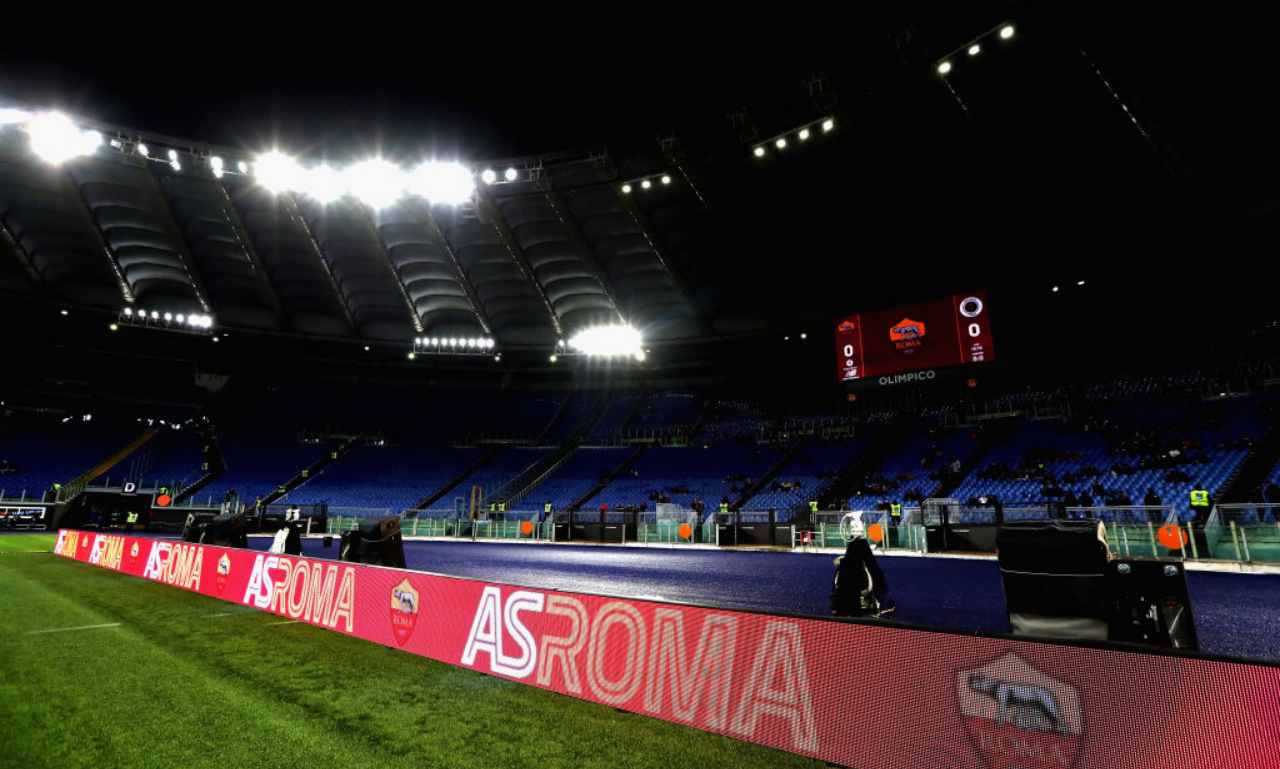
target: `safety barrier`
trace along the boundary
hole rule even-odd
[[[439,661],[589,701],[842,765],[882,769],[925,766],[975,767],[1167,767],[1275,766],[1275,693],[1280,690],[1280,668],[1123,650],[734,611],[502,584],[402,570],[149,538],[60,530],[54,552],[63,557],[224,600]],[[889,748],[883,738],[885,713],[894,714],[894,738]],[[867,659],[904,661],[900,664],[866,664]],[[1123,696],[1117,696],[1117,675],[1125,681]]]

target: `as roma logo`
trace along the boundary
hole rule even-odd
[[[403,647],[407,642],[415,629],[420,607],[420,595],[406,577],[392,589],[390,599],[390,617],[393,634],[397,644]]]
[[[139,553],[139,546],[137,542],[133,542],[130,549],[129,553],[129,557],[131,560],[137,558]]]
[[[889,328],[889,338],[900,352],[910,353],[922,345],[922,341],[926,334],[926,328],[923,322],[913,320],[909,318],[905,318]]]
[[[216,566],[215,575],[216,588],[218,593],[222,593],[228,580],[231,569],[231,562],[227,554],[224,553],[219,559]]]
[[[965,727],[978,751],[991,769],[1067,769],[1074,765],[1083,741],[1083,713],[1079,695],[1075,688],[1036,669],[1013,653],[1007,653],[997,659],[972,669],[957,671],[955,683],[959,708]]]
[[[837,329],[837,333],[852,333],[856,328],[855,323],[849,320],[845,320],[838,324]]]

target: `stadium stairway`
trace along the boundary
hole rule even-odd
[[[859,452],[836,475],[825,487],[818,489],[815,494],[821,510],[838,509],[844,508],[855,491],[863,485],[868,477],[882,466],[890,456],[900,450],[912,436],[908,431],[887,430],[880,435],[878,440],[871,441],[868,445],[875,446],[875,450]],[[797,507],[793,512],[801,514],[805,512],[803,505]]]
[[[1219,495],[1221,502],[1232,503],[1258,502],[1262,500],[1260,489],[1271,479],[1273,470],[1280,461],[1280,427],[1273,424],[1267,426],[1267,432],[1252,447],[1249,453]]]
[[[962,427],[958,429],[969,429],[977,431],[977,447],[963,459],[959,473],[944,476],[943,480],[933,492],[932,497],[945,498],[958,488],[975,470],[995,445],[1010,439],[1015,429],[1015,423],[1008,424]]]
[[[63,486],[58,495],[58,502],[68,502],[74,499],[93,481],[102,476],[147,444],[157,433],[153,430],[149,430],[136,437],[126,445],[69,482]]]
[[[437,490],[419,500],[411,509],[421,511],[428,510],[432,505],[451,492],[482,467],[492,461],[505,448],[501,446],[489,446],[478,459]]]
[[[264,507],[282,498],[305,483],[333,463],[341,459],[359,439],[359,435],[344,439],[323,456],[308,466],[304,468],[283,484],[257,501],[257,504]]]
[[[225,461],[218,439],[215,426],[212,421],[206,419],[199,429],[202,447],[202,466],[203,474],[193,482],[175,491],[172,504],[177,505],[191,498],[198,492],[220,477],[226,468]]]
[[[759,478],[747,487],[731,504],[731,510],[742,510],[747,502],[759,493],[777,478],[781,472],[791,461],[801,446],[803,441],[795,440],[790,443],[781,454],[777,461]]]
[[[631,468],[644,454],[648,448],[648,444],[637,444],[629,455],[616,467],[605,476],[594,486],[567,507],[567,511],[574,512],[579,510],[582,505],[605,489],[617,477]]]
[[[587,414],[572,427],[567,437],[556,451],[510,480],[490,497],[505,503],[508,509],[512,509],[543,481],[568,460],[600,421],[607,409],[609,401],[607,394],[601,392]],[[564,413],[563,405],[557,417]]]

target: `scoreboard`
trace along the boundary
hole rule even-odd
[[[948,298],[848,316],[837,321],[835,331],[838,381],[851,382],[872,378],[880,378],[943,367],[990,362],[995,358],[986,293],[981,291],[953,295]]]

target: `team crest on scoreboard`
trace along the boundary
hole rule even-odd
[[[231,570],[231,560],[227,554],[223,553],[217,562],[215,572],[215,579],[216,589],[219,594],[223,592],[229,577]]]
[[[1078,691],[1068,683],[1053,678],[1035,668],[1011,651],[1000,657],[974,668],[957,671],[955,683],[959,709],[965,728],[977,750],[991,769],[1067,769],[1074,765],[1083,741],[1083,712]]]
[[[926,334],[926,328],[925,323],[908,318],[904,318],[897,323],[891,326],[889,330],[889,337],[898,351],[909,354],[922,345],[922,341]]]
[[[420,608],[420,596],[407,577],[391,589],[390,602],[390,618],[393,634],[397,644],[403,647],[408,641],[415,629]]]
[[[837,325],[837,333],[850,333],[856,330],[856,326],[854,322],[850,320],[844,320]]]

